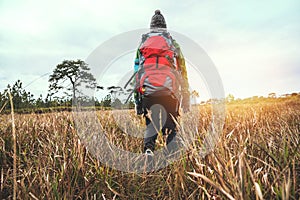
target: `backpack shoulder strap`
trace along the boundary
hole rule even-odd
[[[141,44],[143,44],[149,37],[149,33],[145,33],[147,34],[143,34],[142,37]]]

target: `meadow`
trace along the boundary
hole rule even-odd
[[[266,100],[267,99],[245,102],[234,102],[226,104],[225,122],[222,132],[213,151],[203,157],[198,154],[199,146],[210,125],[211,117],[211,108],[208,104],[199,106],[199,124],[195,133],[200,135],[194,141],[185,144],[187,149],[180,158],[164,168],[150,173],[135,173],[116,170],[102,163],[91,154],[79,137],[76,130],[72,113],[67,111],[35,114],[20,114],[14,113],[14,120],[11,114],[0,114],[0,199],[53,199],[300,199],[300,100],[299,96],[278,99]],[[127,137],[115,123],[110,111],[99,111],[97,113],[98,118],[104,126],[107,138],[125,150],[137,152],[141,151],[143,143],[142,138]],[[137,117],[134,122],[143,126],[143,121]],[[158,147],[163,146],[163,138],[159,138]],[[130,114],[134,116],[133,109]]]

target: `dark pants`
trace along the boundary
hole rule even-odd
[[[164,134],[168,134],[167,137],[166,143],[169,147],[170,142],[174,143],[176,139],[176,125],[175,121],[177,120],[179,103],[177,99],[170,96],[155,96],[146,98],[148,97],[143,98],[143,102],[144,114],[147,126],[146,131],[144,137],[144,153],[148,149],[154,151],[155,147],[155,143],[159,132],[161,131]]]

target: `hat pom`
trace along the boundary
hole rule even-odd
[[[161,14],[160,10],[156,10],[155,13],[155,15],[160,15]]]

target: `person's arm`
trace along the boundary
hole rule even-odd
[[[134,91],[133,91],[135,106],[136,114],[140,115],[143,114],[142,104],[139,92],[137,90],[136,86],[136,82],[135,78],[133,78],[134,82],[133,81],[134,87]],[[139,50],[137,50],[136,55],[136,57],[134,61],[134,74],[136,74],[138,72],[139,68],[140,58],[140,54]]]
[[[139,69],[139,50],[137,50],[135,59],[134,64],[134,73],[136,73]]]
[[[189,111],[190,107],[190,96],[188,78],[187,73],[184,56],[183,55],[179,45],[174,39],[173,42],[177,52],[177,59],[176,57],[178,68],[179,66],[179,70],[181,70],[182,82],[182,86],[181,84],[182,90],[181,89],[182,96],[182,107],[184,111],[184,112]]]

